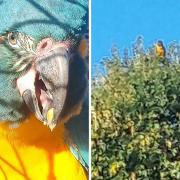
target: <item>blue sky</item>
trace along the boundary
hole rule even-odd
[[[145,47],[151,46],[155,42],[159,39],[163,40],[166,46],[170,42],[174,40],[180,41],[180,0],[92,0],[92,67],[96,64],[103,58],[111,55],[110,50],[115,43],[122,51],[125,47],[130,48],[134,41],[138,35],[142,35],[144,37]]]

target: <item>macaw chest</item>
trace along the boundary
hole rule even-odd
[[[22,180],[26,179],[37,180],[51,180],[55,179],[68,180],[78,179],[85,180],[87,179],[86,174],[83,168],[80,163],[76,160],[70,151],[65,142],[65,133],[64,126],[62,125],[58,127],[52,132],[45,126],[33,116],[29,116],[26,121],[25,121],[15,128],[12,128],[10,124],[6,123],[0,123],[0,179],[6,179],[11,180],[15,179]]]
[[[156,46],[156,55],[160,57],[164,57],[165,56],[165,52],[163,47],[159,46]]]

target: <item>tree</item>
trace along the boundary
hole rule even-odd
[[[172,60],[170,64],[163,64],[155,54],[149,54],[142,51],[142,55],[131,58],[132,63],[128,66],[128,70],[124,71],[123,63],[120,62],[120,58],[114,57],[104,60],[104,67],[107,73],[96,76],[92,82],[93,86],[92,91],[92,179],[117,179],[123,180],[127,179],[136,180],[157,180],[180,179],[180,103],[180,64]]]

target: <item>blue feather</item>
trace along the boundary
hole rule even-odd
[[[49,35],[58,40],[67,39],[70,34],[75,38],[79,38],[82,33],[83,27],[87,24],[88,0],[80,0],[76,1],[72,0],[37,0],[39,1],[31,0],[4,0],[0,5],[0,15],[1,19],[0,24],[0,34],[4,32],[9,31],[16,30],[27,34],[31,36],[36,39],[43,37],[49,37]]]

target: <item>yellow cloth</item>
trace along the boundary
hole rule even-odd
[[[33,116],[29,116],[26,121],[22,122],[18,128],[12,128],[10,123],[0,123],[0,180],[23,180],[27,179],[34,180],[87,180],[86,174],[83,168],[80,164],[74,157],[67,146],[64,139],[65,135],[65,130],[63,125],[60,125],[52,132],[45,126]]]

